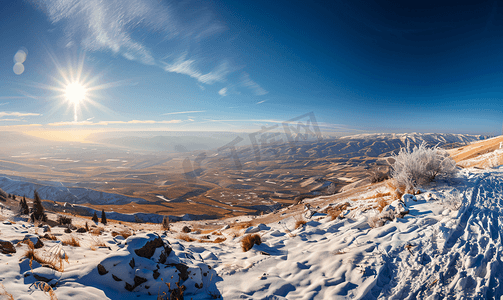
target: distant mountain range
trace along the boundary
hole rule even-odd
[[[222,134],[203,137],[161,136],[119,136],[115,138],[108,136],[97,136],[115,145],[122,144],[124,153],[111,151],[109,155],[105,153],[108,148],[101,144],[102,149],[89,149],[89,144],[60,147],[49,155],[59,159],[47,159],[37,154],[37,147],[32,147],[30,157],[5,155],[0,162],[0,188],[9,193],[31,197],[36,188],[42,198],[75,204],[122,205],[132,202],[140,204],[148,202],[153,206],[152,211],[170,209],[186,210],[188,200],[193,210],[195,204],[205,207],[218,207],[216,214],[226,214],[239,207],[254,210],[261,205],[271,206],[278,202],[289,203],[300,195],[316,194],[333,182],[337,191],[345,186],[368,178],[367,169],[380,160],[407,145],[414,146],[424,142],[431,146],[438,145],[447,148],[459,147],[488,138],[482,135],[420,133],[396,134],[362,134],[337,138],[325,138],[318,141],[277,142],[268,144],[260,143],[238,147],[218,150],[224,142],[234,138],[237,134]],[[166,203],[152,195],[153,191],[158,195],[163,195],[171,199],[183,197],[183,201]],[[178,153],[168,159],[160,154],[170,151],[166,147]],[[155,150],[159,155],[140,153],[145,149]],[[15,143],[15,136],[0,134],[10,140],[9,144]],[[39,180],[45,174],[50,174],[49,179]],[[200,214],[205,212],[185,211],[183,212]],[[40,144],[50,146],[49,141]],[[185,149],[176,149],[177,144]]]

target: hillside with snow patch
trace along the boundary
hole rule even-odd
[[[99,237],[88,233],[63,233],[64,227],[53,227],[51,232],[61,241],[73,236],[81,242],[79,247],[61,245],[60,241],[43,240],[44,246],[36,251],[49,254],[52,249],[60,247],[69,257],[62,273],[34,262],[31,269],[23,256],[29,247],[22,243],[15,246],[16,253],[0,255],[0,281],[15,299],[31,299],[47,297],[32,284],[40,279],[52,285],[58,299],[154,299],[173,288],[174,281],[185,286],[185,299],[210,299],[221,296],[225,299],[247,298],[252,299],[431,299],[453,298],[480,299],[500,297],[503,293],[501,269],[503,197],[503,168],[488,170],[466,169],[448,181],[438,181],[425,188],[420,195],[403,197],[408,214],[387,222],[381,227],[371,228],[368,220],[378,213],[370,197],[387,189],[383,183],[368,187],[332,203],[327,196],[306,200],[313,209],[305,212],[306,224],[295,230],[299,214],[286,209],[279,211],[285,218],[268,224],[241,229],[234,227],[215,230],[215,235],[198,232],[187,234],[196,241],[188,242],[178,239],[181,228],[175,222],[172,232],[161,232],[159,228],[145,226],[126,239],[112,235],[112,231],[120,231],[118,224],[100,225],[105,230]],[[42,231],[4,208],[4,221],[0,226],[0,239],[16,244],[26,238],[32,238]],[[255,232],[261,236],[262,244],[256,245],[248,252],[243,252],[240,242],[245,232]],[[343,217],[332,220],[325,212],[332,207],[347,201],[350,205],[340,213]],[[203,242],[207,237],[211,241],[224,236],[225,241],[218,243]],[[152,244],[147,255],[140,250],[148,243]],[[107,247],[92,247],[101,242]],[[229,223],[222,219],[221,225]]]

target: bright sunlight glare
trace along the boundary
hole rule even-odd
[[[86,90],[80,83],[76,82],[67,85],[66,90],[65,96],[72,104],[76,105],[80,103],[85,98],[86,94]]]

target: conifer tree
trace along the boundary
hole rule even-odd
[[[25,215],[29,214],[29,209],[28,205],[24,196],[23,197],[20,201],[20,205],[19,203],[20,209],[20,213],[23,215]]]
[[[98,221],[99,221],[95,210],[93,217],[92,216],[92,221],[95,221],[93,222],[98,223]]]
[[[43,206],[40,198],[37,191],[35,191],[34,194],[33,208],[32,209],[31,219],[33,222],[37,220],[45,222],[47,221],[47,217],[45,213],[44,212],[44,208]]]
[[[102,215],[101,222],[105,225],[107,224],[107,220],[106,217],[105,212],[102,208]]]
[[[162,228],[165,230],[169,230],[170,228],[169,222],[169,218],[168,216],[164,216],[162,222]]]

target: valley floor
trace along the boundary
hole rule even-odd
[[[326,207],[320,207],[304,226],[294,229],[300,214],[277,221],[239,230],[235,228],[216,230],[226,241],[219,243],[187,242],[176,238],[176,234],[159,232],[159,236],[173,251],[163,260],[160,245],[150,257],[138,256],[138,249],[158,236],[141,230],[126,240],[120,236],[112,236],[111,231],[117,229],[108,224],[100,237],[88,234],[71,234],[80,240],[80,246],[59,246],[61,242],[44,240],[44,247],[34,251],[47,251],[60,248],[69,258],[62,273],[22,259],[29,246],[20,243],[15,254],[0,254],[0,282],[15,299],[50,298],[32,284],[42,278],[54,287],[54,292],[58,299],[155,299],[164,292],[170,293],[165,282],[175,279],[186,286],[185,299],[212,299],[220,297],[227,299],[475,299],[500,298],[503,294],[502,252],[503,212],[503,168],[487,170],[464,169],[451,181],[440,181],[428,187],[413,199],[408,197],[405,204],[410,213],[376,228],[371,228],[367,222],[377,211],[367,209],[370,196],[384,191],[384,185],[377,185],[345,199],[351,206],[344,212],[345,218],[333,220],[321,211]],[[37,228],[4,210],[4,216],[12,221],[0,224],[0,240],[16,243],[25,237],[34,238]],[[244,232],[255,232],[261,236],[262,244],[256,245],[248,252],[243,252],[240,244]],[[52,233],[60,239],[67,237],[60,228],[53,227]],[[187,266],[189,276],[184,276],[181,265]],[[106,269],[107,274],[97,269],[98,263]],[[126,283],[134,286],[131,292],[125,289]],[[202,238],[200,233],[188,235],[197,239]],[[94,247],[102,241],[107,247]],[[211,239],[221,236],[208,234]],[[316,204],[316,199],[305,200]],[[288,210],[278,212],[287,214]]]

